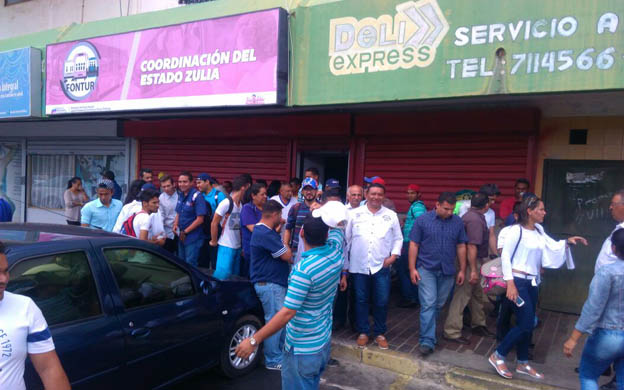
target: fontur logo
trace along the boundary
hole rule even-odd
[[[436,0],[407,1],[397,5],[395,16],[382,15],[377,18],[369,17],[359,20],[352,17],[330,19],[329,66],[332,75],[342,75],[395,70],[429,66],[435,58],[437,48],[448,31],[449,26]]]

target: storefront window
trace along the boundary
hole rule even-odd
[[[101,171],[110,170],[115,173],[117,181],[125,192],[125,185],[126,181],[124,163],[125,165],[125,156],[121,155],[30,155],[30,162],[31,172],[29,206],[48,209],[64,209],[63,196],[69,180],[76,175],[82,179],[84,189],[91,200],[95,198],[97,184],[101,177]]]

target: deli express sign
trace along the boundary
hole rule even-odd
[[[624,1],[602,0],[598,2],[550,0],[525,0],[521,2],[480,0],[466,2],[462,0],[374,1],[345,0],[300,10],[298,32],[306,28],[321,34],[296,34],[295,59],[301,66],[294,76],[295,104],[313,104],[446,97],[475,95],[612,89],[624,87]]]

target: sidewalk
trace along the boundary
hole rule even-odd
[[[575,389],[579,387],[578,376],[573,369],[578,366],[585,339],[580,339],[574,358],[568,359],[562,353],[563,344],[571,332],[578,316],[541,310],[537,309],[541,324],[534,333],[534,359],[531,363],[539,371],[544,372],[545,380],[535,381],[524,375],[515,375],[513,380],[509,381],[499,377],[486,359],[496,347],[496,339],[477,336],[472,336],[469,329],[464,328],[463,334],[470,339],[471,344],[466,346],[445,341],[442,337],[443,321],[446,317],[446,307],[437,325],[438,344],[435,353],[426,358],[427,363],[470,369],[477,377],[481,371],[487,378],[496,379],[497,383],[516,382],[520,379],[527,383],[534,382],[558,388]],[[396,355],[412,359],[417,362],[423,360],[418,352],[419,316],[419,308],[404,309],[396,307],[397,297],[392,293],[388,316],[388,331],[386,335],[390,345],[390,350],[402,353]],[[355,345],[357,334],[348,327],[334,332],[333,339],[334,346],[350,347]],[[364,351],[378,353],[382,356],[389,352],[379,350],[372,342]],[[512,350],[507,359],[510,368],[515,374],[515,354]],[[488,317],[488,328],[493,332],[496,327],[494,318]],[[471,388],[500,389],[502,385]],[[600,384],[606,383],[610,378],[601,377]],[[472,376],[463,371],[460,375]],[[391,370],[394,363],[389,363]]]

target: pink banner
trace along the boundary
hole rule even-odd
[[[286,79],[277,77],[286,74],[287,43],[285,12],[282,8],[265,11],[102,37],[47,46],[46,115],[59,114],[110,111],[271,104],[285,104]]]

